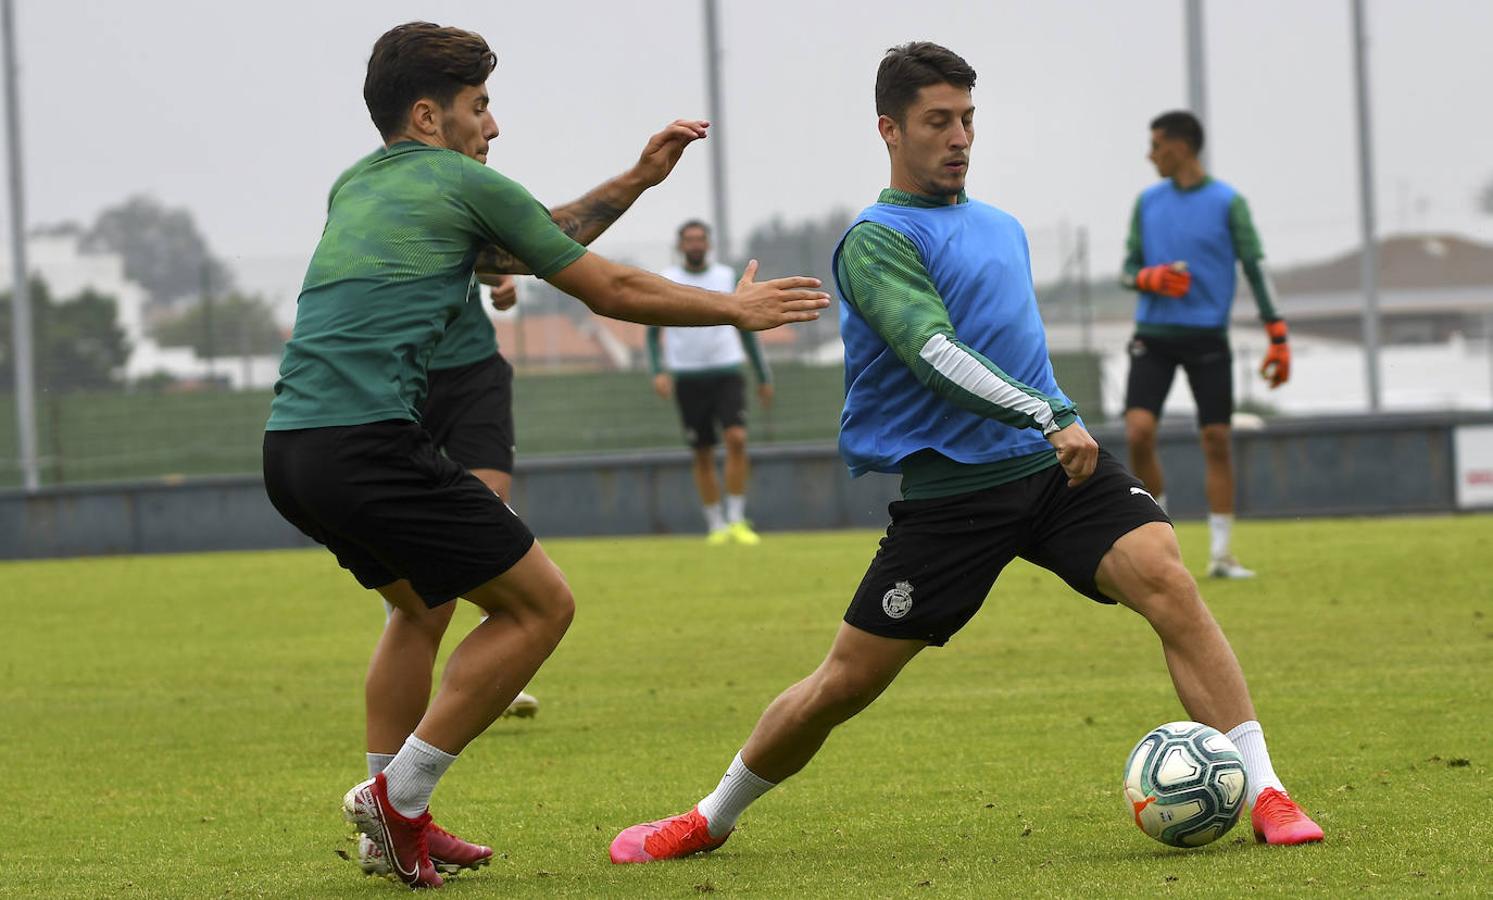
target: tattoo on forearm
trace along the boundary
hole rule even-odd
[[[609,182],[573,202],[551,210],[550,215],[555,224],[570,238],[583,245],[589,245],[629,208],[631,201],[625,190],[615,187],[615,182]],[[527,266],[510,252],[498,246],[489,246],[479,250],[474,267],[479,277],[507,274],[532,274]]]
[[[552,212],[553,221],[571,238],[584,245],[592,242],[625,212],[626,206],[615,204],[602,197],[587,196]]]

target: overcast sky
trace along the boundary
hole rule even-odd
[[[302,270],[321,230],[327,187],[341,170],[377,143],[360,94],[364,68],[373,40],[394,24],[420,17],[484,34],[500,59],[490,85],[500,129],[488,162],[549,203],[566,201],[631,164],[648,135],[673,118],[705,115],[701,0],[523,2],[298,2],[208,3],[183,0],[17,0],[29,224],[91,220],[100,209],[140,191],[191,209],[217,254],[250,270]],[[871,89],[884,48],[911,39],[938,40],[963,55],[976,69],[977,135],[969,182],[971,194],[1011,211],[1028,226],[1039,265],[1051,265],[1060,224],[1089,227],[1097,270],[1117,269],[1131,203],[1155,176],[1145,158],[1150,117],[1186,102],[1181,0],[930,1],[722,0],[725,106],[721,132],[728,153],[732,228],[737,238],[778,213],[790,220],[866,205],[887,182],[886,157],[876,132]],[[1249,198],[1268,254],[1277,265],[1347,249],[1357,240],[1357,175],[1347,0],[1206,2],[1211,167]],[[1475,213],[1474,196],[1492,176],[1493,3],[1486,0],[1370,0],[1369,16],[1380,221],[1384,232],[1410,228],[1452,230],[1493,239],[1493,218]],[[707,153],[697,144],[668,183],[649,193],[597,246],[600,251],[648,257],[684,218],[710,215]]]

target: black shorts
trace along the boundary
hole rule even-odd
[[[718,442],[717,425],[722,429],[746,425],[745,379],[741,373],[731,372],[721,374],[680,376],[675,378],[675,392],[687,443],[694,448],[714,447]]]
[[[980,491],[934,499],[897,501],[890,504],[891,524],[843,619],[849,624],[878,636],[924,640],[935,646],[944,644],[977,613],[1005,565],[1018,556],[1054,572],[1078,592],[1100,603],[1116,602],[1100,593],[1094,579],[1101,560],[1119,538],[1146,523],[1171,521],[1134,476],[1102,448],[1094,475],[1073,489],[1061,467],[1056,465],[1019,480]]]
[[[464,467],[439,453],[427,432],[417,423],[394,420],[361,425],[266,432],[264,442],[264,479],[273,506],[298,529],[329,549],[365,588],[376,588],[407,578],[428,607],[435,608],[506,572],[530,550],[534,536],[510,508]]]
[[[1149,410],[1159,419],[1178,365],[1185,370],[1195,402],[1199,425],[1229,424],[1233,410],[1232,381],[1232,353],[1226,337],[1222,335],[1204,334],[1199,336],[1176,337],[1134,336],[1129,346],[1131,363],[1128,377],[1125,407]]]
[[[516,449],[512,402],[513,368],[499,353],[485,360],[461,367],[429,371],[428,395],[421,410],[421,423],[437,446],[450,458],[468,469],[493,469],[506,473],[512,473]]]

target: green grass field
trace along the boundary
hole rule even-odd
[[[945,649],[926,652],[876,705],[836,734],[813,766],[754,806],[729,844],[712,856],[653,866],[612,867],[605,849],[619,827],[683,810],[711,788],[769,699],[818,663],[877,538],[869,532],[771,535],[761,548],[710,552],[693,539],[554,541],[547,546],[569,575],[580,604],[575,627],[532,687],[544,705],[536,720],[501,722],[469,748],[434,797],[443,824],[499,848],[492,867],[447,885],[450,896],[1018,896],[1471,895],[1493,890],[1493,517],[1241,523],[1236,547],[1263,575],[1254,583],[1204,585],[1248,672],[1279,771],[1329,835],[1319,847],[1257,847],[1242,826],[1203,850],[1176,851],[1150,841],[1133,826],[1120,795],[1121,767],[1132,744],[1153,725],[1181,717],[1154,639],[1138,616],[1073,596],[1053,576],[1019,562],[1006,571],[981,615]],[[353,848],[338,815],[342,791],[363,776],[360,679],[383,613],[322,551],[9,563],[0,567],[8,587],[0,659],[0,770],[10,817],[0,849],[0,894],[26,897],[391,896],[397,886],[364,877],[335,851]],[[1183,526],[1183,546],[1196,570],[1207,547],[1201,526]]]

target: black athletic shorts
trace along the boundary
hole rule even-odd
[[[421,423],[437,446],[449,457],[468,469],[494,469],[508,474],[513,471],[516,448],[512,403],[513,368],[499,353],[485,360],[461,367],[430,370],[427,397],[421,411]]]
[[[717,424],[722,429],[746,425],[745,379],[739,371],[707,375],[687,375],[675,378],[675,392],[687,443],[692,448],[714,447],[718,442]]]
[[[1199,425],[1229,424],[1233,410],[1231,350],[1225,335],[1202,334],[1197,336],[1177,337],[1133,336],[1129,348],[1131,361],[1124,407],[1148,410],[1159,418],[1178,366],[1185,370],[1195,402]]]
[[[1100,593],[1094,579],[1101,560],[1119,538],[1146,523],[1171,521],[1134,476],[1102,448],[1094,475],[1075,488],[1069,488],[1063,469],[1056,465],[1016,481],[983,490],[941,498],[895,501],[889,507],[892,522],[843,619],[849,624],[878,636],[922,640],[941,646],[978,612],[1003,567],[1017,556],[1053,571],[1078,592],[1102,604],[1116,602]]]
[[[372,589],[406,578],[429,607],[435,608],[506,572],[528,552],[535,538],[512,510],[463,466],[439,453],[427,432],[418,423],[394,420],[359,425],[266,432],[264,442],[264,479],[273,506],[304,534],[325,545],[364,587]]]

